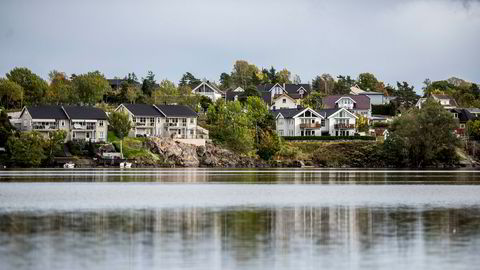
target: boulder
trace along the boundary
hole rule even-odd
[[[197,157],[197,147],[193,145],[177,142],[169,138],[155,138],[150,138],[144,142],[144,146],[154,153],[159,155],[165,163],[172,163],[178,166],[187,167],[197,167],[200,165],[199,161]]]

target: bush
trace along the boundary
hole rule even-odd
[[[375,137],[371,136],[286,136],[282,138],[287,141],[327,141],[348,140],[358,140],[371,141],[375,141],[376,139]]]
[[[396,110],[396,106],[392,103],[385,105],[372,105],[372,115],[380,115],[395,116]]]
[[[385,122],[374,122],[372,126],[372,127],[377,128],[387,128],[391,125],[389,123]]]

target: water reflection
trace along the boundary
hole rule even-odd
[[[187,208],[81,212],[17,212],[0,214],[0,265],[2,269],[45,269],[49,268],[64,269],[181,268],[186,269],[249,269],[354,268],[379,268],[400,269],[410,268],[449,269],[467,269],[480,263],[477,249],[480,244],[480,208],[378,207],[345,206],[315,207],[300,207],[272,208]]]
[[[0,182],[153,182],[196,183],[228,182],[243,183],[290,183],[303,184],[308,183],[331,184],[388,184],[397,183],[470,184],[480,184],[480,174],[476,171],[409,171],[369,170],[340,170],[304,169],[266,169],[262,170],[242,169],[209,169],[195,168],[193,169],[133,169],[129,170],[111,169],[93,169],[87,170],[83,169],[67,170],[61,169],[0,171]]]

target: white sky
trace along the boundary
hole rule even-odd
[[[406,81],[415,85],[418,92],[424,79],[440,80],[455,76],[480,83],[480,1],[432,0],[346,0],[342,1],[286,0],[210,0],[132,1],[124,0],[106,1],[84,0],[80,1],[58,0],[0,0],[0,77],[16,66],[25,66],[45,78],[50,70],[55,69],[76,74],[98,69],[108,77],[123,76],[132,71],[140,78],[150,69],[156,74],[157,81],[166,78],[177,82],[184,72],[189,71],[198,77],[218,81],[221,72],[231,72],[234,60],[243,59],[262,67],[286,68],[301,77],[303,82],[309,82],[315,75],[325,73],[356,76],[362,72],[373,72],[380,80],[393,84],[397,81]]]

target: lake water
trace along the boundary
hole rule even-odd
[[[386,171],[324,170],[229,170],[207,169],[111,170],[75,170],[0,171],[0,269],[277,269],[480,269],[480,174],[475,171]]]

